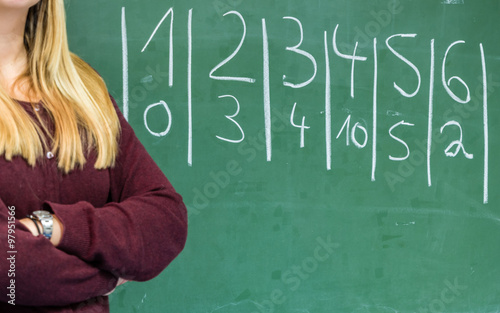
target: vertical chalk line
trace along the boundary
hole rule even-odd
[[[489,177],[488,179],[489,155],[489,139],[488,116],[488,95],[487,80],[486,65],[484,51],[482,43],[480,43],[481,59],[482,63],[483,85],[483,115],[484,137],[484,171],[483,194],[483,202],[484,204],[488,203]]]
[[[326,156],[326,164],[327,170],[331,170],[332,162],[332,149],[331,128],[332,130],[331,121],[331,81],[330,64],[328,47],[327,38],[327,33],[328,32],[324,31],[324,36],[325,58],[325,116],[325,120]]]
[[[376,180],[375,174],[376,170],[377,156],[377,102],[378,77],[378,67],[377,44],[377,38],[373,38],[374,58],[374,73],[373,96],[373,127],[372,134],[373,138],[372,151],[372,165],[371,182]]]
[[[128,43],[126,23],[126,16],[125,7],[122,7],[121,23],[122,47],[122,63],[123,95],[123,115],[128,122],[129,108],[129,80],[128,73],[129,75],[128,64]]]
[[[433,38],[431,41],[431,55],[430,72],[429,95],[428,123],[427,146],[427,172],[428,184],[429,188],[432,184],[431,167],[431,159],[432,137],[432,133],[433,109],[434,86],[435,64],[435,41]]]
[[[187,79],[188,104],[188,165],[192,167],[193,159],[193,132],[192,127],[193,129],[192,116],[192,10],[194,9],[190,9],[188,16],[188,44]]]
[[[173,8],[169,9],[172,10],[171,15],[170,27],[169,46],[169,87],[173,87],[173,52],[174,48],[173,43],[173,23],[174,15]]]
[[[263,45],[263,82],[264,108],[265,128],[266,150],[267,157],[267,161],[271,161],[272,154],[271,121],[271,107],[270,92],[269,55],[268,38],[265,19],[262,19]]]

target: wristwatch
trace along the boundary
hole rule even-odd
[[[50,212],[43,210],[37,210],[32,213],[32,214],[42,225],[43,231],[42,229],[42,234],[48,239],[52,238],[53,226],[53,217],[50,213]]]

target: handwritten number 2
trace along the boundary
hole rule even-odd
[[[239,44],[232,54],[225,59],[212,69],[209,74],[209,77],[216,80],[234,81],[238,81],[250,83],[254,83],[256,79],[246,77],[228,76],[218,76],[214,75],[215,72],[234,58],[237,54],[241,48],[244,42],[246,35],[246,25],[245,21],[243,17],[239,12],[235,11],[230,11],[226,13],[225,12],[224,16],[231,14],[238,16],[243,26],[243,32],[242,37]]]

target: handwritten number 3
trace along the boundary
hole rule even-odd
[[[233,98],[237,106],[237,108],[236,112],[232,115],[226,115],[226,118],[230,120],[232,122],[237,126],[241,133],[241,138],[237,140],[235,140],[224,138],[220,136],[216,136],[218,139],[229,142],[234,143],[239,143],[243,141],[245,137],[244,131],[243,130],[239,124],[233,118],[237,116],[239,114],[240,106],[239,102],[238,101],[234,96],[230,95],[223,95],[218,97],[221,98],[226,98],[228,97]]]

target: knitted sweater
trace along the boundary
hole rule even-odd
[[[65,175],[57,167],[57,157],[49,153],[32,168],[19,156],[10,161],[0,158],[0,312],[109,312],[108,298],[103,295],[115,288],[118,277],[136,281],[145,281],[157,276],[183,249],[187,234],[187,213],[181,197],[174,189],[139,141],[113,100],[114,106],[119,118],[122,130],[119,141],[119,151],[115,167],[97,171],[94,167],[96,152],[90,152],[83,169],[76,169]],[[39,208],[53,212],[60,220],[64,227],[63,237],[58,247],[54,247],[43,235],[33,236],[18,220]],[[48,114],[41,104],[20,103],[30,115],[34,116],[34,109],[49,124],[48,130],[53,129]]]

